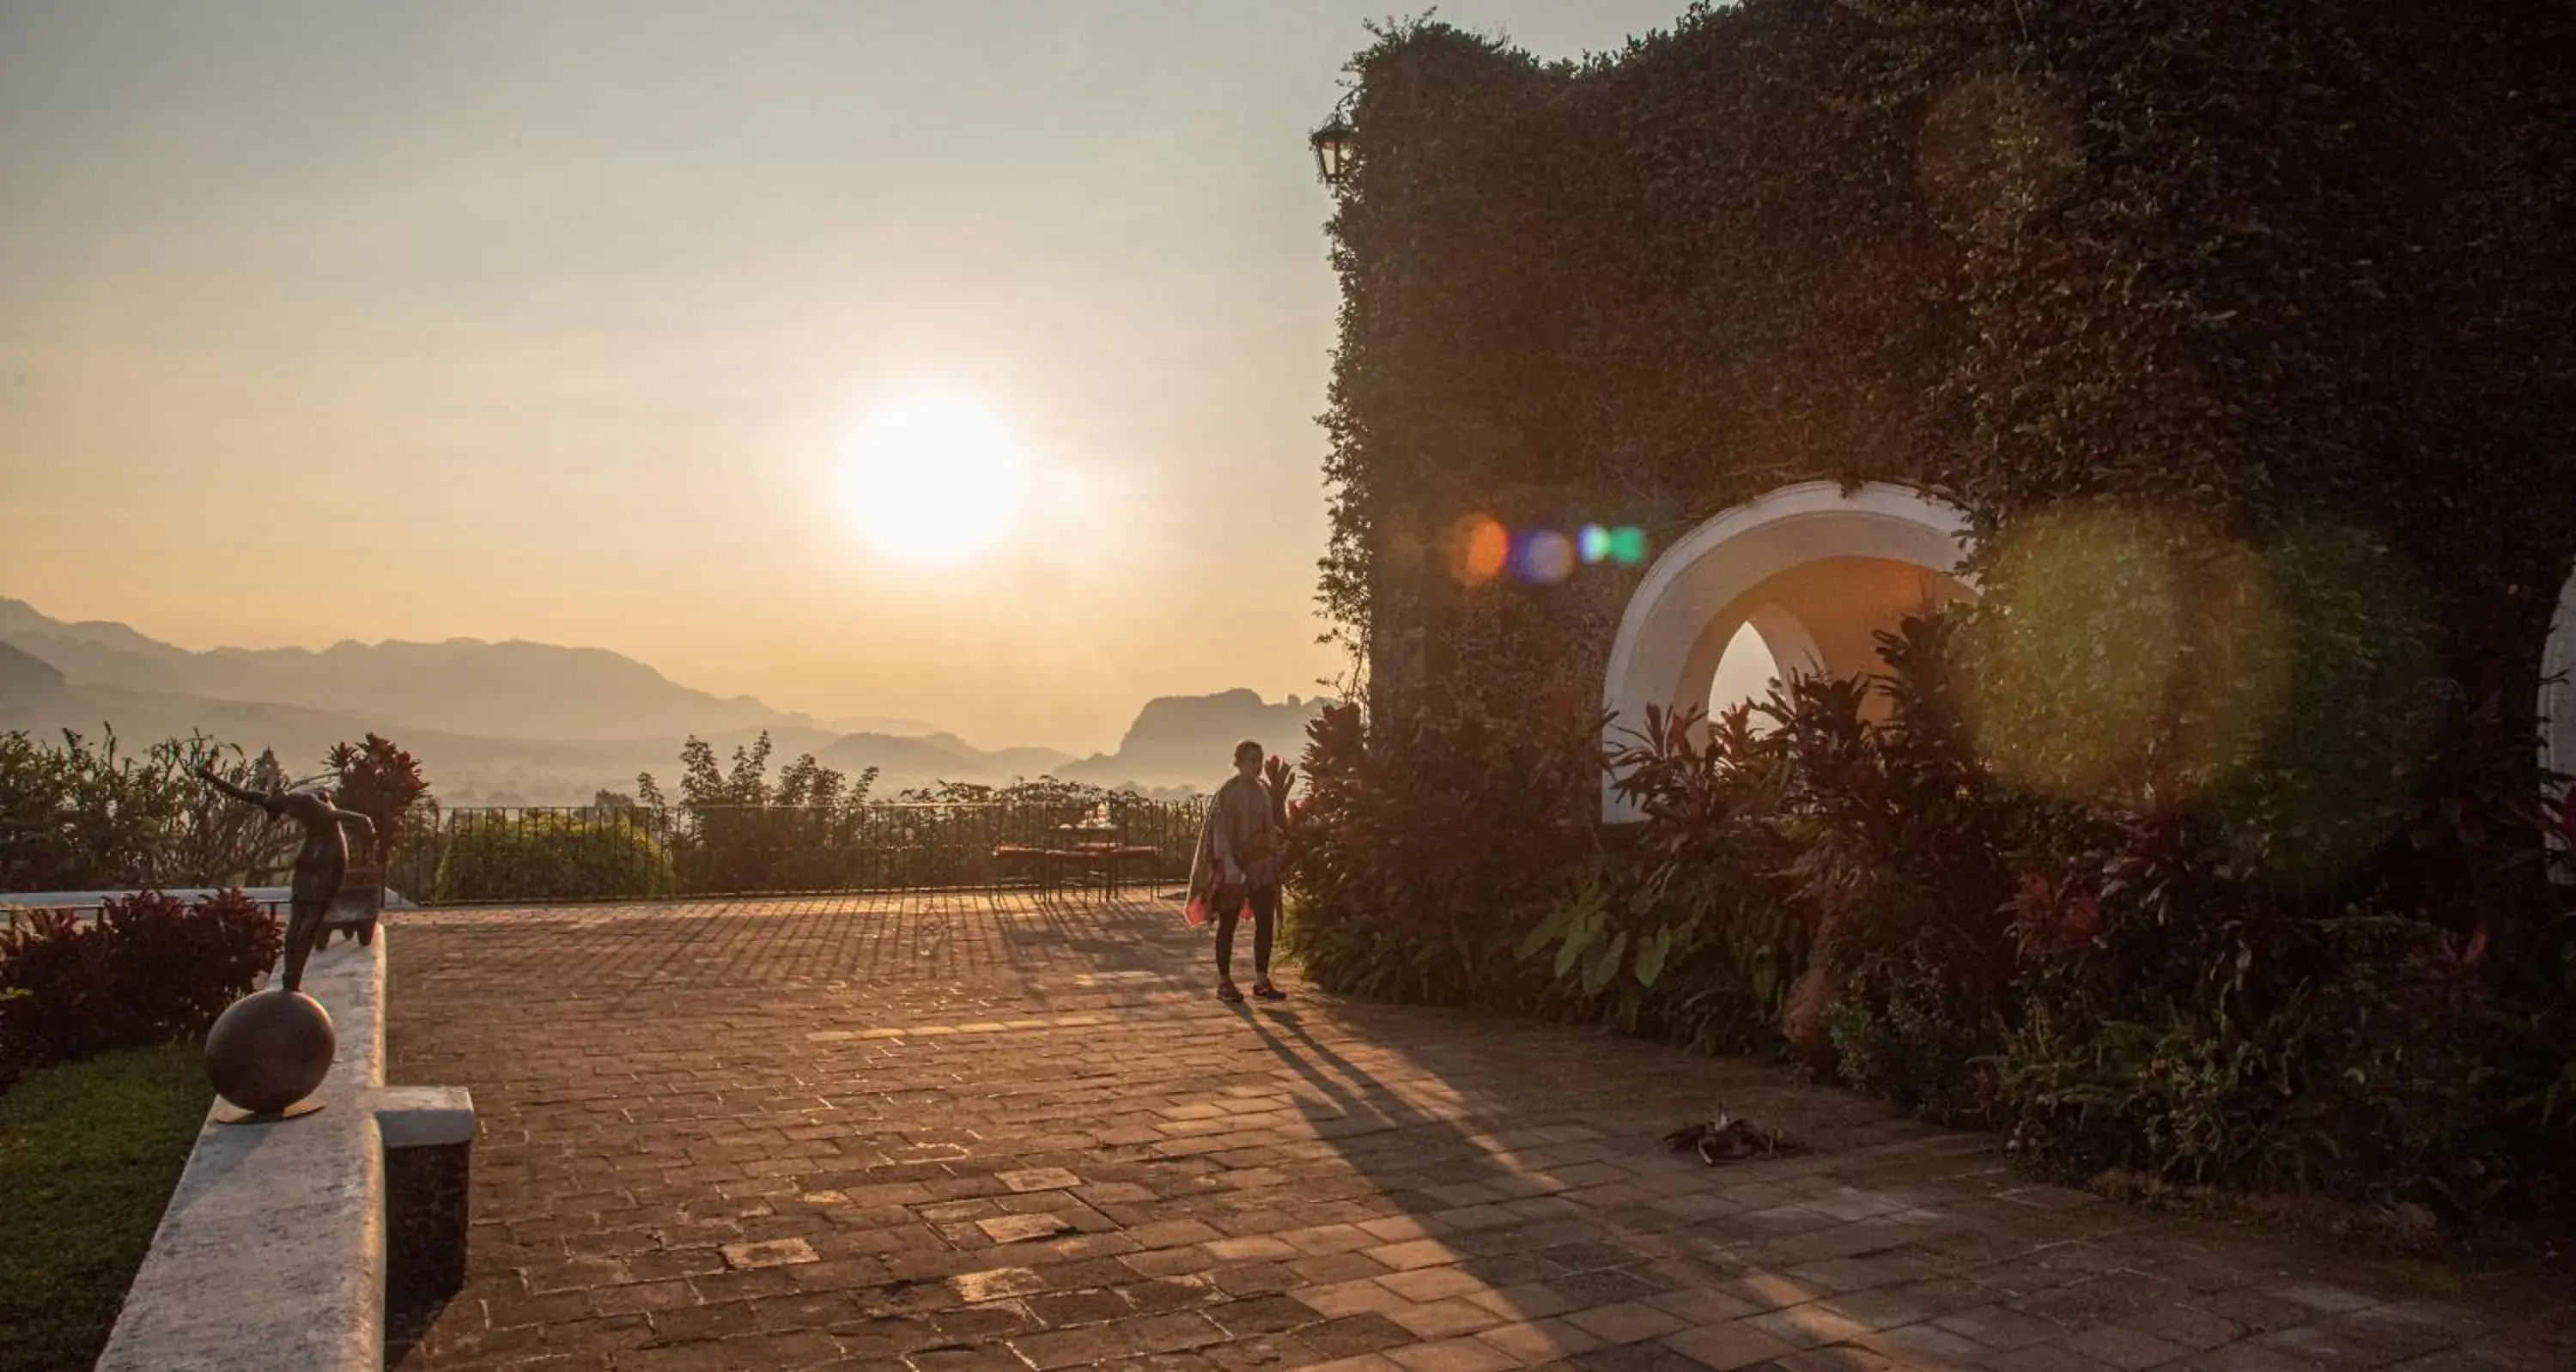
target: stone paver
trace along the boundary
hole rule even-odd
[[[2505,1311],[2449,1305],[2332,1253],[2169,1221],[2016,1176],[1988,1138],[1944,1133],[1755,1063],[1707,1060],[1575,1029],[1297,994],[1283,1007],[1225,1008],[1206,994],[1205,945],[1166,899],[1097,904],[1020,896],[946,895],[402,913],[390,917],[393,1079],[469,1085],[481,1111],[468,1288],[401,1352],[404,1368],[1731,1368],[2576,1367],[2576,1354]],[[1657,1135],[1719,1102],[1782,1129],[1813,1152],[1713,1169],[1660,1151]]]

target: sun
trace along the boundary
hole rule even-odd
[[[1007,427],[984,406],[965,396],[926,393],[892,403],[868,419],[844,442],[840,464],[845,508],[857,529],[883,553],[910,563],[953,567],[993,548],[1013,530],[1025,501],[1028,481],[1026,455]]]

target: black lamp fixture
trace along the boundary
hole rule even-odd
[[[1340,186],[1347,180],[1357,157],[1356,132],[1345,118],[1342,105],[1338,105],[1328,121],[1310,135],[1310,145],[1315,157],[1319,177],[1328,186]]]

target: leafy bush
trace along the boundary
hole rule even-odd
[[[2126,1003],[2041,990],[2003,1060],[2002,1094],[2015,1110],[2018,1141],[2037,1161],[2080,1173],[2117,1168],[2172,1182],[2223,1182],[2257,1189],[2350,1195],[2385,1205],[2420,1201],[2463,1215],[2495,1201],[2508,1178],[2522,1177],[2530,1204],[2546,1174],[2520,1165],[2497,1132],[2510,1037],[2483,1001],[2481,951],[2464,951],[2418,920],[2355,913],[2280,931],[2332,971],[2299,979],[2268,1004],[2226,984],[2228,964],[2199,969],[2214,982],[2205,994]],[[2257,957],[2289,950],[2240,945]]]
[[[239,750],[201,735],[157,743],[141,757],[121,755],[112,731],[99,746],[68,730],[59,748],[41,745],[22,731],[0,735],[0,890],[25,891],[127,889],[256,883],[286,866],[297,840],[291,826],[272,824],[264,814],[214,795],[194,777],[201,764],[243,786],[271,790],[287,780],[272,753],[247,761]]]
[[[1605,762],[1644,820],[1592,843],[1551,819],[1534,749],[1475,723],[1416,723],[1374,754],[1349,711],[1318,720],[1306,763],[1315,788],[1293,825],[1298,947],[1324,984],[1373,994],[1513,1006],[1715,1051],[1791,1051],[1814,1071],[1948,1122],[2009,1124],[2025,1161],[2082,1178],[2108,1169],[2157,1182],[2294,1190],[2454,1215],[2539,1214],[2564,1203],[2576,1119],[2576,1063],[2568,1012],[2576,985],[2576,915],[2535,876],[2548,816],[2505,762],[2489,774],[2455,763],[2388,783],[2390,738],[2503,731],[2490,704],[2410,705],[2404,641],[2335,629],[2369,591],[2314,597],[2286,576],[2288,702],[2315,717],[2225,755],[2178,746],[2190,712],[2148,719],[2127,758],[2091,777],[2091,790],[2042,790],[1997,774],[1969,722],[1992,630],[1977,621],[2016,602],[1908,619],[1880,640],[1885,672],[1867,683],[1795,679],[1710,721],[1658,712]],[[2350,719],[2323,708],[2376,679],[2391,708]],[[2335,804],[2298,797],[2341,776]],[[2077,653],[2096,636],[2054,634]]]
[[[990,885],[1025,872],[996,862],[996,845],[1060,846],[1062,825],[1105,814],[1128,844],[1153,851],[1131,855],[1121,871],[1130,878],[1174,881],[1187,873],[1197,831],[1197,806],[1047,779],[997,787],[955,782],[910,790],[889,801],[871,797],[832,772],[800,758],[773,785],[750,774],[767,756],[755,745],[736,758],[739,781],[715,774],[715,789],[704,784],[712,760],[701,743],[690,752],[706,759],[695,797],[674,808],[646,776],[633,797],[602,791],[589,806],[560,810],[455,810],[418,835],[403,862],[406,879],[436,900],[511,901],[635,895],[963,888]],[[617,867],[618,855],[649,850],[666,874],[648,885],[636,871]]]
[[[417,758],[370,731],[359,745],[345,742],[335,745],[324,760],[335,774],[335,803],[342,809],[365,815],[372,821],[374,840],[368,852],[354,856],[380,866],[389,862],[411,829],[436,825],[437,806]]]
[[[233,889],[188,903],[153,890],[109,902],[96,923],[82,923],[67,911],[39,912],[0,932],[0,1059],[22,1068],[83,1058],[103,1051],[179,1040],[201,1035],[223,1009],[256,986],[282,950],[282,929],[275,918]]]
[[[468,813],[452,816],[445,830],[444,852],[435,878],[434,897],[438,902],[525,901],[602,898],[644,898],[671,894],[676,887],[671,862],[643,823],[587,822],[567,814]]]
[[[1573,898],[1554,909],[1521,943],[1522,958],[1544,960],[1551,981],[1541,1003],[1552,1013],[1663,1037],[1701,1051],[1766,1051],[1776,1047],[1782,1006],[1807,967],[1814,931],[1790,902],[1774,828],[1784,757],[1775,736],[1755,731],[1751,706],[1737,706],[1710,720],[1651,711],[1645,727],[1608,758],[1620,790],[1646,818],[1588,869]]]
[[[2556,1103],[2571,1075],[2567,962],[2576,947],[2565,901],[2538,878],[2546,856],[2538,779],[2507,712],[2439,677],[2431,627],[2386,547],[2349,529],[2312,526],[2282,531],[2259,558],[2259,613],[2201,615],[2189,665],[2130,724],[2130,755],[2042,804],[2055,816],[2016,851],[2026,870],[2010,910],[2020,958],[1997,1067],[1996,1101],[2030,1159],[2077,1175],[2108,1167],[2154,1180],[2321,1193],[2387,1206],[2424,1205],[2453,1217],[2541,1214],[2567,1201],[2569,1128]],[[1963,663],[1972,674],[2037,659],[2051,672],[2081,674],[2110,612],[2041,604],[2009,566],[1976,612]],[[2144,550],[2169,561],[2168,583],[2226,592],[2251,580],[2202,546]],[[1986,690],[1983,709],[2011,711],[2029,696]],[[2038,734],[2029,714],[2006,726]],[[2051,694],[2083,699],[2080,681]]]
[[[782,768],[775,784],[769,779],[770,737],[765,730],[752,746],[736,749],[730,770],[719,769],[712,746],[692,735],[682,747],[681,799],[675,814],[650,774],[638,776],[639,802],[668,841],[682,888],[697,892],[828,889],[838,884],[832,871],[836,855],[856,846],[856,835],[869,819],[868,797],[878,772],[871,767],[852,780],[806,753]]]
[[[1471,717],[1423,718],[1376,741],[1364,738],[1357,704],[1331,706],[1311,724],[1303,764],[1308,789],[1288,825],[1293,911],[1290,938],[1309,977],[1332,989],[1435,1003],[1526,1004],[1537,988],[1516,955],[1519,938],[1563,888],[1568,869],[1591,841],[1575,797],[1588,794],[1598,768],[1584,739],[1520,735]]]

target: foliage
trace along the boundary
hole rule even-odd
[[[712,746],[692,735],[683,746],[677,826],[656,828],[671,835],[672,860],[687,889],[700,891],[823,890],[831,884],[822,871],[832,849],[850,846],[869,815],[868,796],[878,773],[871,767],[853,779],[822,765],[809,753],[782,767],[774,783],[770,777],[771,739],[765,730],[751,746],[736,749],[730,769],[720,769]],[[638,795],[658,819],[670,813],[650,774],[638,777]]]
[[[1582,739],[1535,738],[1494,728],[1475,718],[1425,718],[1409,729],[1364,742],[1357,704],[1334,705],[1312,722],[1302,765],[1308,789],[1289,822],[1289,880],[1298,895],[1289,937],[1309,977],[1332,989],[1440,1003],[1516,1004],[1532,987],[1516,956],[1517,932],[1535,922],[1588,838],[1571,797],[1597,770]]]
[[[2330,920],[2281,928],[2270,941],[2240,935],[2233,958],[2196,969],[2208,984],[2202,994],[2116,1001],[2069,988],[2043,987],[2004,1059],[2002,1093],[2017,1113],[2018,1138],[2035,1160],[2085,1172],[2115,1166],[2174,1182],[2224,1181],[2257,1189],[2350,1195],[2380,1203],[2431,1202],[2456,1215],[2489,1205],[2518,1177],[2521,1205],[2548,1195],[2540,1157],[2509,1157],[2498,1093],[2510,1044],[2481,987],[2480,951],[2465,952],[2419,921],[2354,911]],[[2332,971],[2294,979],[2275,996],[2249,995],[2260,962],[2303,954]]]
[[[2576,189],[2576,103],[2555,97],[2576,14],[2532,5],[2296,12],[2186,0],[1822,4],[1745,0],[1579,66],[1554,66],[1434,22],[1387,28],[1353,63],[1360,160],[1329,225],[1343,295],[1326,467],[1333,531],[1319,591],[1337,635],[1367,649],[1375,720],[1329,750],[1355,788],[1316,772],[1314,854],[1299,919],[1341,985],[1518,1004],[1714,1047],[1791,1045],[1811,1066],[1949,1118],[2008,1120],[2045,1164],[2324,1192],[2448,1211],[2534,1214],[2563,1197],[2576,1147],[2576,924],[2549,865],[2532,745],[2534,665],[2576,538],[2576,342],[2564,226]],[[1579,730],[1635,574],[1590,566],[1557,583],[1460,579],[1445,540],[1472,513],[1516,527],[1640,523],[1657,545],[1769,488],[1812,478],[1909,482],[1956,500],[1971,516],[1983,603],[1961,620],[1906,625],[1875,685],[1791,684],[1739,721],[1651,718],[1610,761],[1647,822],[1597,842],[1518,822],[1544,769],[1505,762]],[[1417,922],[1419,870],[1487,907],[1454,926]],[[1418,784],[1385,761],[1422,737],[1475,746]],[[1498,837],[1481,865],[1438,846],[1484,825]]]
[[[23,891],[134,889],[249,883],[282,869],[296,842],[290,826],[273,824],[260,812],[215,795],[193,775],[201,764],[239,785],[265,790],[285,785],[284,773],[271,753],[247,761],[239,750],[202,735],[157,743],[140,757],[121,754],[112,731],[99,746],[67,730],[59,748],[42,745],[21,731],[0,735],[0,890]]]
[[[373,825],[374,841],[364,859],[380,866],[388,862],[406,836],[406,830],[436,823],[437,808],[417,758],[370,731],[359,744],[339,743],[326,755],[326,764],[337,776],[333,784],[338,807],[368,816]]]
[[[1792,1051],[1815,1070],[1945,1121],[2009,1123],[2023,1158],[2048,1169],[2330,1194],[2452,1215],[2540,1214],[2565,1203],[2576,1086],[2567,1022],[2576,918],[2536,880],[2511,887],[2494,875],[2539,861],[2541,807],[2503,801],[2507,779],[2426,771],[2392,793],[2374,778],[2368,860],[2315,820],[2360,813],[2310,802],[2249,805],[2245,797],[2334,775],[2306,758],[2359,751],[2388,736],[2388,713],[2310,721],[2186,785],[2172,766],[2188,717],[2168,718],[2092,792],[2063,795],[2012,783],[1985,763],[1967,717],[1991,616],[2019,603],[2001,586],[1987,607],[1907,620],[1880,640],[1885,673],[1865,683],[1796,678],[1712,721],[1657,712],[1605,761],[1644,820],[1596,847],[1547,824],[1544,783],[1508,767],[1514,748],[1471,725],[1424,723],[1408,735],[1446,770],[1370,747],[1349,711],[1319,720],[1307,762],[1315,788],[1295,827],[1299,949],[1325,984],[1387,996],[1495,1004],[1582,1020],[1714,1051]],[[2346,693],[2407,651],[2382,637],[2327,633],[2342,612],[2329,603],[2296,611],[2297,672]],[[1516,826],[1492,843],[1461,839],[1497,817]],[[1508,940],[1518,967],[1498,967],[1492,948]]]
[[[34,1072],[0,1102],[0,1330],[0,1372],[26,1372],[91,1365],[104,1347],[201,1127],[211,1098],[199,1052],[187,1044],[121,1051]]]
[[[0,996],[0,1060],[23,1067],[75,1060],[108,1050],[175,1041],[200,1036],[226,1006],[253,989],[279,956],[283,937],[278,921],[235,889],[187,903],[153,890],[108,903],[96,921],[84,923],[67,911],[37,912],[0,932],[0,990],[25,993]]]
[[[432,891],[437,902],[522,901],[603,898],[645,898],[672,894],[676,888],[672,862],[649,828],[629,814],[613,815],[609,822],[586,822],[567,814],[461,812],[450,816],[443,832],[443,851]]]
[[[1647,817],[1638,830],[1591,867],[1576,894],[1522,939],[1521,955],[1545,960],[1553,981],[1542,1002],[1553,1012],[1665,1037],[1701,1051],[1762,1051],[1775,1048],[1785,999],[1807,968],[1814,931],[1792,906],[1774,825],[1785,764],[1775,736],[1755,730],[1753,709],[1740,705],[1711,720],[1656,711],[1609,759],[1621,793]]]
[[[434,869],[415,854],[405,860],[405,880],[435,870],[426,887],[441,902],[529,901],[690,894],[951,888],[988,885],[1025,875],[995,859],[997,846],[1061,847],[1063,825],[1105,816],[1127,843],[1155,849],[1153,864],[1127,866],[1127,875],[1171,879],[1186,871],[1195,834],[1196,808],[1047,778],[999,787],[955,782],[913,789],[891,799],[872,796],[873,770],[850,780],[804,756],[770,777],[766,739],[738,751],[729,770],[718,768],[711,747],[693,738],[684,750],[680,802],[674,805],[648,773],[631,795],[601,790],[589,806],[554,810],[459,809],[446,813],[421,845],[438,853]]]

